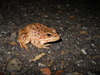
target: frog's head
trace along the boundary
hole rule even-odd
[[[56,41],[60,39],[60,35],[57,33],[55,29],[52,29],[52,31],[46,32],[46,36],[45,41],[50,42]]]

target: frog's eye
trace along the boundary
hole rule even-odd
[[[51,34],[47,34],[48,37],[53,36]]]

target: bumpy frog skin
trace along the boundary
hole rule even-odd
[[[29,24],[25,27],[24,28],[19,30],[18,37],[18,41],[21,47],[25,48],[28,52],[29,51],[26,45],[27,44],[31,42],[33,45],[39,48],[50,48],[48,46],[51,44],[47,44],[45,43],[56,41],[60,39],[60,37],[57,33],[55,29],[51,28],[48,27],[42,24],[38,23],[32,23],[34,24]]]

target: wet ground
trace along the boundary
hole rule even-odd
[[[89,0],[79,0],[75,1],[71,0],[64,0],[66,1],[58,0],[55,1],[51,0],[41,0],[33,1],[35,0],[30,1],[18,0],[11,0],[7,1],[1,1],[0,8],[0,75],[45,75],[43,74],[50,75],[99,75],[100,71],[100,11],[99,9],[100,5],[100,1],[98,0],[93,1]],[[24,48],[21,48],[17,40],[18,40],[18,30],[24,27],[28,24],[32,24],[30,23],[40,23],[45,25],[49,27],[55,28],[61,37],[59,41],[51,43],[50,49],[39,49],[34,46],[30,43],[27,45],[30,50],[28,53]],[[48,73],[44,73],[45,71]]]

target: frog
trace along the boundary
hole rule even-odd
[[[48,49],[50,48],[48,46],[52,45],[47,43],[57,41],[60,39],[60,35],[57,33],[56,29],[49,27],[47,27],[47,26],[40,23],[31,23],[33,24],[29,24],[27,25],[23,28],[19,30],[18,35],[18,43],[20,44],[21,48],[25,48],[28,52],[29,50],[27,46],[27,44],[31,43],[33,45],[38,48],[44,48]]]

